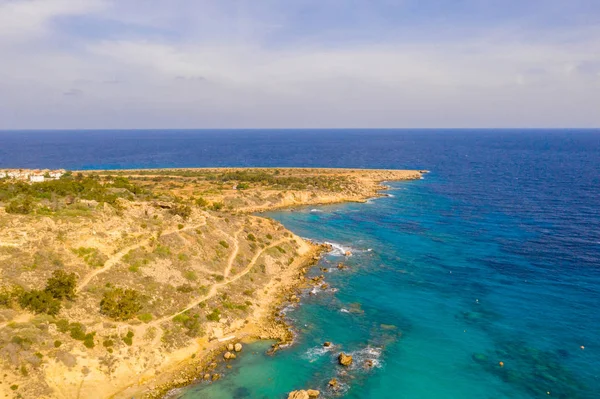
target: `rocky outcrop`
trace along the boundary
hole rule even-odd
[[[288,398],[289,399],[308,399],[310,398],[307,391],[303,390],[299,390],[297,391],[293,391],[289,393]]]
[[[299,390],[290,392],[288,396],[288,399],[305,399],[316,398],[320,396],[320,392],[318,390],[310,389],[308,390]]]
[[[353,361],[353,359],[351,355],[347,355],[343,352],[339,354],[338,359],[339,364],[346,367],[351,365]]]

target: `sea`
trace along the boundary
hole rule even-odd
[[[201,382],[170,393],[174,399],[285,398],[292,389],[320,389],[322,398],[457,399],[539,398],[600,399],[600,130],[451,130],[380,130],[358,129],[350,130],[26,131],[0,132],[0,168],[112,169],[228,166],[429,169],[422,181],[390,182],[384,196],[361,203],[308,207],[268,213],[295,233],[310,240],[332,243],[333,249],[309,273],[324,276],[329,288],[303,292],[301,304],[281,310],[296,333],[294,343],[271,356],[265,354],[272,342],[250,343],[220,381],[210,384]],[[336,364],[338,352],[351,353],[355,362],[347,369]],[[336,393],[327,387],[333,377],[339,382]],[[341,270],[336,267],[341,261],[349,267]],[[325,341],[333,343],[329,349],[322,346]]]

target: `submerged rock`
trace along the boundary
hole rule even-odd
[[[346,367],[351,365],[353,361],[353,357],[351,355],[347,355],[343,352],[339,354],[338,359],[339,364]]]
[[[312,389],[308,389],[307,392],[309,397],[314,398],[319,397],[320,395],[320,391]]]

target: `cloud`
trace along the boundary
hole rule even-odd
[[[591,104],[599,104],[600,29],[588,15],[600,9],[581,0],[564,3],[557,0],[533,0],[525,5],[512,0],[486,2],[466,0],[458,5],[450,0],[422,1],[355,0],[353,8],[340,0],[240,1],[142,0],[0,0],[0,128],[123,127],[340,127],[599,126],[600,116]],[[81,97],[85,88],[85,101],[56,102],[62,96]]]
[[[64,92],[63,93],[64,96],[70,96],[77,97],[83,95],[83,91],[79,89],[70,89]]]

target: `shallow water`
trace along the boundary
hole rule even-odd
[[[320,292],[315,296],[305,296],[301,307],[287,313],[299,333],[298,342],[272,357],[264,355],[264,344],[258,344],[249,349],[259,353],[242,359],[222,382],[189,388],[182,398],[280,398],[293,389],[315,388],[327,393],[327,381],[335,376],[346,385],[343,398],[529,398],[536,397],[595,398],[600,389],[599,292],[599,271],[596,266],[577,268],[563,251],[560,265],[552,253],[550,260],[534,251],[541,235],[521,227],[522,221],[490,209],[487,214],[436,193],[437,179],[428,177],[425,181],[392,184],[394,197],[376,199],[372,203],[321,207],[322,212],[305,210],[269,214],[300,235],[323,241],[332,241],[352,248],[353,256],[345,260],[337,251],[323,259],[319,267],[332,267],[332,272],[326,274],[327,281],[337,292]],[[354,354],[356,366],[343,377],[334,357],[342,350]],[[376,367],[365,371],[361,366],[366,358],[376,360]],[[348,262],[350,270],[340,271],[333,267],[340,261]],[[337,346],[329,352],[322,349],[323,341],[331,341]]]
[[[268,342],[248,346],[221,382],[189,387],[176,395],[185,398],[282,398],[291,390],[305,388],[325,389],[328,380],[336,376],[344,385],[344,398],[575,398],[588,399],[600,397],[600,376],[600,131],[381,131],[355,130],[349,131],[119,132],[38,132],[25,134],[1,132],[0,166],[28,167],[103,168],[213,166],[292,166],[416,168],[433,170],[423,181],[391,184],[393,197],[379,198],[368,203],[308,208],[270,214],[301,236],[351,247],[354,255],[346,261],[351,269],[326,274],[328,284],[339,290],[305,297],[301,306],[287,313],[299,334],[295,344],[271,357],[264,355]],[[334,356],[341,350],[356,354],[356,366],[342,376]],[[336,253],[324,258],[320,266],[334,267],[342,258]],[[365,358],[375,360],[376,367],[367,371],[360,367]],[[332,341],[336,346],[331,352],[321,350],[322,341]]]

